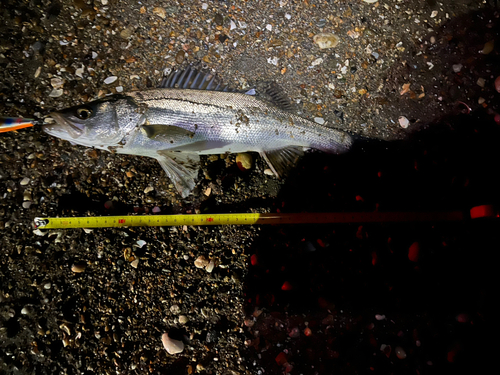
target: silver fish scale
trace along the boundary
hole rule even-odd
[[[328,152],[341,152],[350,147],[350,137],[345,133],[325,127],[275,107],[264,101],[245,94],[196,90],[170,89],[155,89],[141,92],[133,92],[129,94],[136,103],[146,108],[147,123],[157,125],[170,125],[179,127],[194,133],[193,137],[185,140],[184,144],[202,141],[224,142],[234,147],[218,151],[238,152],[243,151],[262,151],[278,149],[289,146],[298,146],[309,147]],[[142,147],[156,148],[162,146],[137,137],[133,143],[139,142]],[[163,143],[163,149],[175,148],[183,145],[176,142],[168,144]],[[201,154],[215,153],[211,149],[197,151]],[[139,145],[128,144],[128,149]]]

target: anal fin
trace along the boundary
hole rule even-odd
[[[260,154],[268,164],[270,168],[277,177],[280,178],[284,177],[290,169],[294,167],[298,161],[300,157],[302,157],[304,153],[303,148],[299,146],[292,146],[281,149],[279,149],[268,151],[262,151]]]
[[[195,181],[200,167],[200,158],[198,154],[194,153],[189,153],[166,151],[158,151],[158,155],[157,159],[181,196],[184,198],[188,196],[196,185]]]

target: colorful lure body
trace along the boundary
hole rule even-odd
[[[35,119],[25,118],[20,118],[4,117],[0,116],[0,133],[17,130],[29,127],[31,127],[35,125]]]

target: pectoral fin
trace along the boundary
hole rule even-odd
[[[198,154],[167,151],[158,151],[158,155],[157,159],[179,193],[183,198],[187,197],[196,185],[195,180],[198,174],[200,163],[200,158]]]
[[[273,173],[279,178],[283,177],[287,174],[289,170],[295,166],[300,157],[302,157],[304,153],[303,148],[298,146],[291,146],[286,148],[269,151],[262,151],[260,154],[268,164]]]
[[[142,132],[150,139],[157,141],[161,141],[170,143],[175,144],[182,144],[189,141],[194,137],[194,133],[190,131],[180,127],[171,125],[154,125],[145,125],[141,126]]]

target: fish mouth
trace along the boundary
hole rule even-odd
[[[69,121],[61,114],[57,112],[53,112],[46,118],[43,126],[43,130],[49,134],[62,131],[68,133],[71,137],[75,139],[80,137],[83,133],[83,129],[81,129],[70,121]],[[49,121],[52,119],[54,121]]]

